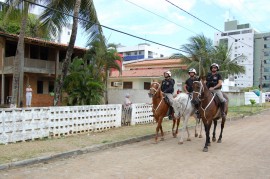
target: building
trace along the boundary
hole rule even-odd
[[[270,32],[266,33],[259,33],[255,34],[254,41],[255,41],[254,54],[254,86],[259,86],[261,82],[262,83],[262,87],[264,91],[270,91]],[[260,78],[262,77],[262,79],[260,82]]]
[[[109,104],[119,104],[124,97],[126,93],[130,93],[133,103],[145,103],[150,101],[148,94],[150,87],[151,83],[155,81],[162,81],[164,78],[163,73],[169,70],[178,69],[186,69],[188,66],[181,64],[181,59],[156,58],[152,59],[148,59],[129,61],[123,63],[123,69],[121,74],[117,71],[112,71],[109,78],[108,82]],[[172,76],[175,80],[175,94],[178,89],[182,92],[182,85],[185,80],[177,76]]]
[[[53,103],[53,96],[51,96],[51,92],[53,92],[54,88],[54,83],[56,78],[61,72],[62,61],[64,60],[66,54],[67,44],[61,44],[38,39],[35,38],[25,37],[25,42],[24,46],[25,50],[24,68],[23,66],[24,80],[23,86],[24,92],[23,97],[25,98],[25,91],[27,85],[30,84],[33,90],[32,107],[51,106]],[[18,39],[18,35],[5,33],[0,31],[0,72],[1,76],[0,81],[0,87],[1,105],[9,103],[12,92],[13,68],[13,63],[16,52]],[[74,49],[73,56],[83,57],[87,49],[75,47]],[[24,98],[23,104],[25,105],[25,100]]]
[[[67,44],[69,43],[72,30],[72,24],[69,24],[68,22],[67,26],[62,27],[60,32],[57,33],[55,40],[55,42],[63,44]]]
[[[137,60],[141,59],[158,58],[165,56],[159,52],[161,51],[157,48],[151,47],[150,44],[145,43],[141,43],[136,46],[127,47],[119,45],[117,49],[118,53],[122,55],[123,55],[123,60],[126,61]]]
[[[229,50],[230,48],[231,50],[231,57],[229,58],[233,59],[237,58],[237,63],[240,65],[244,66],[246,70],[245,74],[234,74],[236,75],[230,77],[228,81],[228,84],[224,84],[225,86],[232,85],[239,88],[252,87],[254,79],[253,75],[254,71],[254,37],[255,31],[250,26],[250,24],[238,24],[238,20],[235,20],[231,21],[225,22],[224,32],[223,33],[219,32],[215,33],[214,40],[214,45],[218,45],[219,43],[223,43],[227,44]]]

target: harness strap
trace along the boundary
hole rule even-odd
[[[216,93],[215,93],[210,101],[206,107],[204,109],[201,105],[201,109],[204,111],[204,116],[206,119],[206,111],[208,107],[209,107],[213,100],[216,95]]]

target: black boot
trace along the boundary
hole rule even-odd
[[[169,108],[168,116],[169,120],[172,120],[173,118],[172,114],[173,116],[173,107],[171,105]]]
[[[222,117],[226,117],[225,110],[225,103],[227,102],[222,102],[220,103],[221,107],[221,115]]]

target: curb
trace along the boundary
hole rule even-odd
[[[116,147],[134,143],[150,139],[154,137],[155,135],[156,134],[152,134],[144,136],[129,139],[121,141],[109,143],[107,144],[101,144],[95,145],[80,149],[74,150],[69,151],[56,154],[49,156],[39,157],[25,160],[14,162],[9,163],[0,165],[0,170],[5,170],[13,168],[36,164],[41,163],[47,162],[52,160],[57,159],[70,158],[70,157],[88,153],[105,150],[110,148],[114,148]]]

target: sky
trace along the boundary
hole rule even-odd
[[[94,4],[99,18],[100,24],[143,38],[172,47],[178,49],[183,45],[187,43],[190,37],[202,34],[213,40],[216,30],[208,26],[164,0],[94,0]],[[270,10],[268,5],[270,0],[169,0],[169,1],[218,29],[224,32],[224,22],[230,20],[238,20],[240,24],[250,23],[251,27],[260,32],[270,32],[270,25],[269,16]],[[120,44],[126,46],[135,46],[141,43],[148,43],[152,46],[156,47],[166,55],[170,55],[174,53],[180,53],[180,51],[174,50],[156,45],[151,43],[110,30],[103,28],[103,31],[108,43]],[[76,42],[76,46],[85,46],[85,36],[80,28],[78,38]]]

